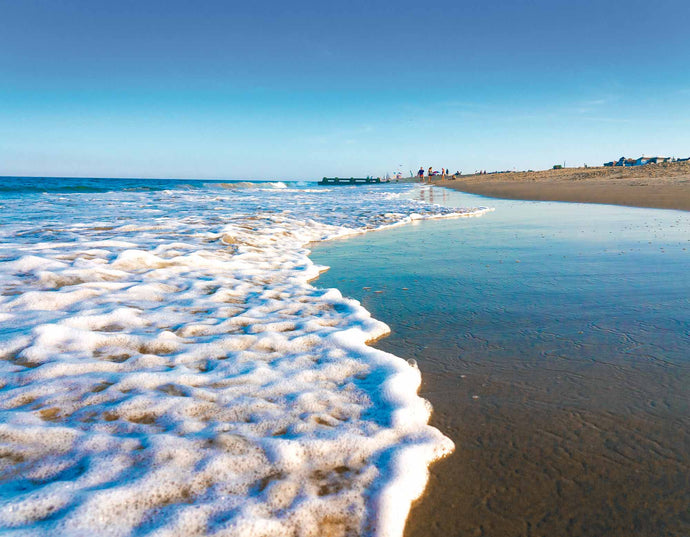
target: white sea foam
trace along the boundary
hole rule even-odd
[[[428,463],[454,449],[451,442],[428,424],[430,405],[416,395],[421,379],[417,365],[365,345],[389,331],[355,301],[307,283],[325,269],[308,260],[308,243],[425,218],[481,214],[482,210],[456,211],[412,201],[401,195],[408,186],[351,189],[257,189],[110,193],[35,197],[33,208],[6,218],[0,252],[0,527],[24,535],[223,535],[242,536],[401,535],[410,504],[425,488]]]
[[[228,183],[219,183],[223,188],[232,189],[254,188],[277,189],[285,189],[289,187],[283,182],[279,181],[274,182],[266,181],[257,181],[253,182],[245,181],[240,182]]]

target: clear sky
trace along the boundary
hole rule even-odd
[[[545,168],[557,163],[597,165],[624,155],[657,154],[690,157],[690,3],[686,0],[455,0],[379,1],[87,0],[0,0],[0,175],[215,178],[228,179],[306,179],[327,176],[362,176],[431,166],[461,171]]]

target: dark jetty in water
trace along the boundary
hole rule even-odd
[[[322,185],[342,185],[365,184],[372,184],[377,183],[390,182],[388,181],[383,181],[379,178],[353,178],[355,177],[347,178],[339,178],[337,177],[333,178],[323,177],[323,179],[317,184]]]

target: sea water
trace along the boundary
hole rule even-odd
[[[456,451],[431,467],[431,479],[423,499],[412,511],[406,532],[407,537],[462,535],[521,536],[690,536],[690,396],[690,212],[582,204],[487,199],[434,187],[417,190],[419,197],[452,206],[489,205],[496,210],[480,219],[424,221],[385,232],[321,244],[313,249],[312,260],[332,267],[316,284],[336,287],[392,326],[392,335],[375,343],[376,348],[418,361],[423,380],[420,392],[435,408],[430,421],[455,441]]]
[[[306,183],[224,183],[218,182],[3,178],[0,187],[0,528],[18,535],[235,535],[400,535],[412,500],[424,490],[428,463],[452,451],[453,443],[428,423],[431,406],[417,395],[421,374],[414,364],[365,344],[390,331],[356,301],[343,297],[337,289],[317,289],[308,283],[326,268],[310,262],[308,244],[425,219],[479,215],[486,210],[441,207],[409,195],[416,186],[400,184],[328,188]]]

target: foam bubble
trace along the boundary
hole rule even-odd
[[[354,189],[298,189],[263,183],[231,189],[92,193],[87,201],[75,193],[53,198],[33,220],[18,212],[1,233],[0,254],[0,383],[0,480],[3,492],[0,526],[29,535],[57,534],[70,535],[252,535],[401,534],[411,501],[423,491],[429,462],[453,450],[452,443],[428,424],[431,406],[416,395],[422,377],[416,365],[365,345],[389,332],[389,328],[339,291],[318,289],[307,283],[325,269],[308,260],[308,243],[405,223],[415,219],[481,214],[426,205],[403,197],[403,186]]]

